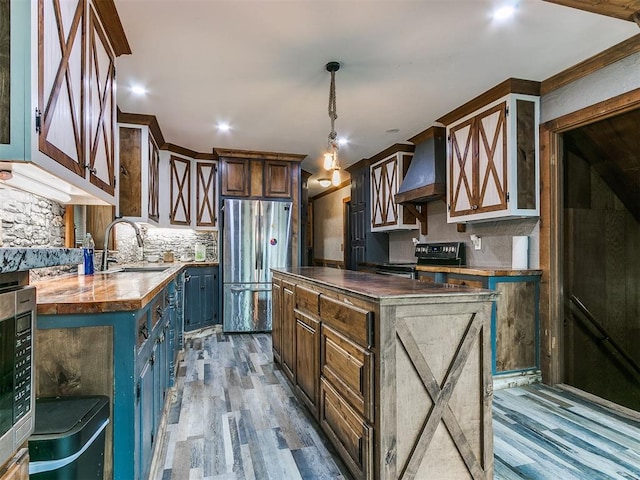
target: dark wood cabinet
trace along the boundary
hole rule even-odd
[[[246,158],[221,158],[221,193],[223,196],[244,197],[250,196],[250,183],[251,177],[250,164],[250,160]]]
[[[292,166],[291,162],[285,162],[268,160],[264,162],[264,196],[270,198],[291,198],[291,190],[292,180],[291,176]]]
[[[295,326],[296,322],[294,314],[295,302],[294,285],[287,282],[282,282],[282,312],[281,316],[282,320],[282,344],[281,357],[283,369],[285,373],[291,381],[295,381],[296,352],[295,337]]]
[[[276,362],[281,363],[282,341],[282,329],[283,321],[282,317],[283,313],[283,297],[281,281],[275,277],[272,282],[272,347],[274,359]]]
[[[297,310],[295,311],[296,329],[295,334],[296,356],[296,388],[301,395],[300,396],[309,409],[317,416],[318,409],[318,405],[319,351],[319,330],[320,322],[316,319]]]

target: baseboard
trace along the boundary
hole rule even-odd
[[[498,390],[528,385],[542,382],[541,370],[531,370],[529,371],[519,372],[507,374],[495,375],[493,378],[493,390]]]

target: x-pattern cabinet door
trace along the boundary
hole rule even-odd
[[[191,225],[191,160],[179,158],[181,157],[171,156],[170,163],[170,175],[171,179],[170,188],[171,208],[170,223],[174,225]]]
[[[196,161],[196,227],[216,227],[217,221],[216,188],[217,164],[213,162]]]
[[[115,75],[115,56],[109,47],[107,37],[97,18],[96,10],[91,5],[89,16],[89,60],[88,64],[89,74],[88,84],[89,120],[89,178],[91,183],[113,196],[115,188],[115,136],[116,124]]]
[[[397,190],[398,157],[395,156],[372,167],[372,196],[373,200],[372,227],[382,227],[388,225],[397,223],[397,208],[393,196]]]
[[[84,41],[85,1],[39,0],[38,57],[38,106],[41,116],[41,128],[38,141],[39,150],[79,176],[85,177],[85,160],[83,88],[85,62]]]

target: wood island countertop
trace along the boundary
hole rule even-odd
[[[543,270],[533,269],[514,269],[506,267],[488,267],[460,266],[424,265],[419,265],[415,267],[417,271],[436,273],[450,273],[467,275],[488,276],[520,276],[541,275]]]
[[[112,268],[111,273],[97,273],[90,275],[67,274],[40,280],[32,284],[36,287],[37,303],[37,314],[44,315],[100,313],[123,311],[134,311],[142,308],[146,305],[177,275],[185,268],[195,266],[218,266],[213,262],[190,262],[186,263],[177,262],[171,263],[148,264],[148,266],[167,266],[167,270],[161,271],[131,272],[118,272],[120,267]],[[138,263],[125,266],[140,266]]]
[[[322,267],[291,267],[273,269],[274,272],[282,272],[303,279],[309,279],[330,288],[338,288],[347,292],[379,301],[386,299],[432,296],[448,296],[452,295],[465,296],[473,296],[484,295],[494,293],[490,290],[457,285],[421,282],[411,279],[365,272]]]

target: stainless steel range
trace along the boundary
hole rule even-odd
[[[420,265],[438,265],[461,266],[466,265],[465,244],[462,242],[441,242],[439,243],[417,243],[415,249],[415,255],[418,261],[411,263],[385,263],[376,266],[376,273],[381,274],[416,279],[418,278],[416,267]]]

